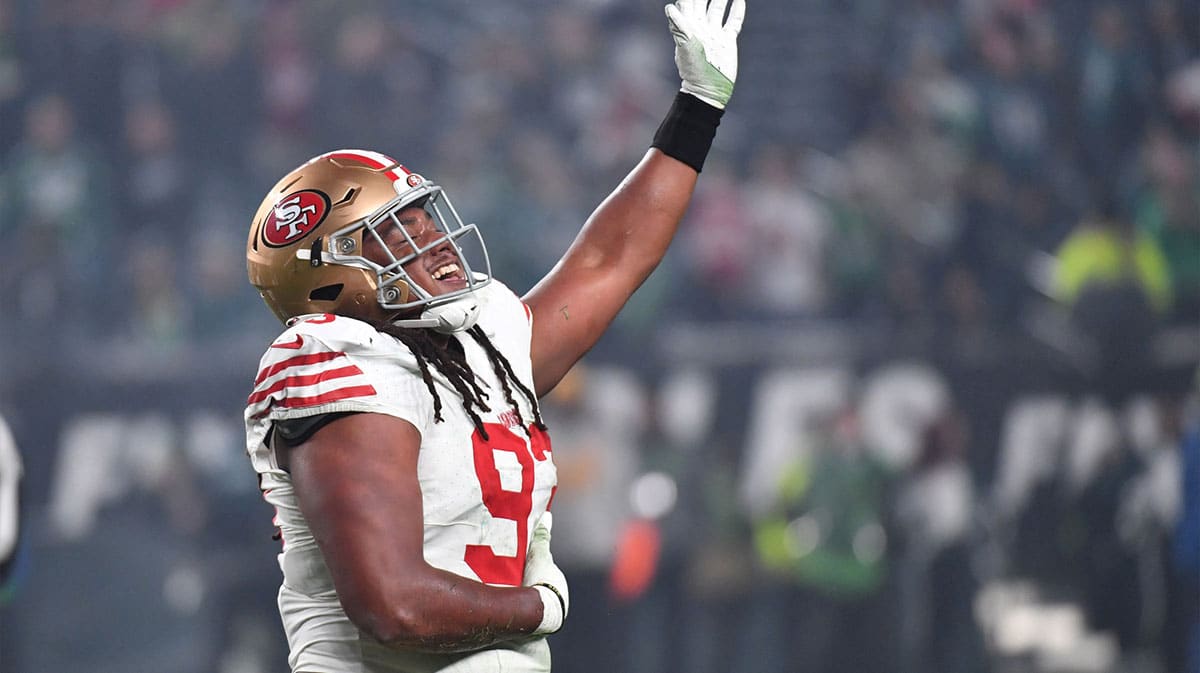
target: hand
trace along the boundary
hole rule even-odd
[[[536,588],[542,596],[544,613],[542,623],[534,633],[538,635],[552,633],[560,629],[567,615],[569,608],[569,594],[565,576],[554,562],[550,549],[550,530],[552,523],[551,513],[546,512],[535,527],[527,554],[524,572],[524,585]]]
[[[743,23],[746,0],[713,0],[706,10],[706,0],[677,0],[665,6],[665,11],[675,44],[675,61],[682,80],[681,90],[696,97],[717,108],[724,109],[731,96],[737,75],[737,51],[736,40]],[[727,5],[731,5],[728,20],[722,23]]]

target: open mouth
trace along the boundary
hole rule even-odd
[[[434,280],[444,283],[459,284],[465,283],[465,277],[458,263],[452,262],[441,265],[435,269],[430,273]]]

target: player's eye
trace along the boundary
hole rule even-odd
[[[385,266],[413,254],[415,250],[427,245],[441,236],[432,217],[421,207],[408,207],[386,218],[372,229],[364,232],[364,257],[375,263]]]
[[[397,260],[412,254],[413,248],[401,228],[396,226],[390,221],[386,221],[372,230],[368,229],[364,234],[363,256],[374,263],[386,266]]]

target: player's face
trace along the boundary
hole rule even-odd
[[[413,281],[433,297],[465,288],[467,283],[464,271],[454,246],[446,239],[402,266]],[[390,219],[374,229],[397,260],[413,254],[414,250],[409,238],[420,248],[425,248],[444,236],[429,213],[420,207],[415,206],[402,209],[397,215],[400,228]],[[392,261],[374,237],[367,234],[364,238],[364,257],[376,263],[388,266]]]

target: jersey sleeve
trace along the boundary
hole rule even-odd
[[[401,418],[411,423],[424,435],[432,416],[432,399],[423,380],[414,355],[396,340],[357,320],[328,314],[303,318],[287,330],[269,346],[261,361],[252,392],[247,400],[247,416],[252,419],[280,420],[343,412],[381,413]]]

